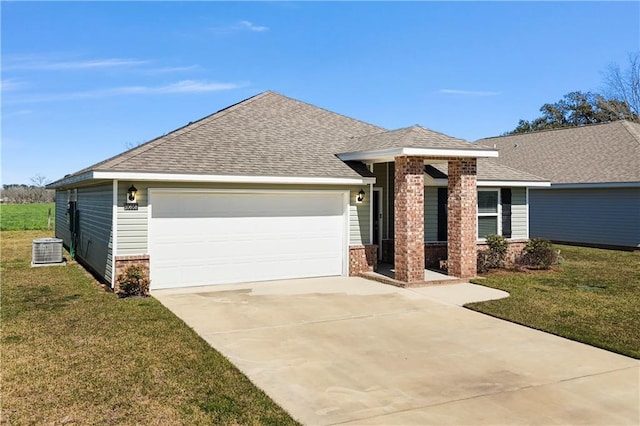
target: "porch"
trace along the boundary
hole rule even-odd
[[[399,287],[417,287],[431,285],[450,284],[454,284],[466,282],[466,280],[446,274],[444,271],[439,271],[432,269],[424,269],[424,279],[421,281],[414,281],[409,283],[395,279],[396,271],[393,265],[389,263],[380,263],[374,271],[364,272],[359,275],[365,278]]]

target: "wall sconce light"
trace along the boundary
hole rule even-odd
[[[136,201],[137,188],[135,186],[131,185],[127,192],[127,201],[132,203]]]
[[[356,202],[358,203],[362,203],[364,201],[365,193],[363,189],[361,189],[358,193],[356,198]]]

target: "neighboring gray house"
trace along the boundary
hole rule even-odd
[[[437,244],[440,258],[447,258],[449,274],[464,278],[475,275],[477,247],[487,233],[502,233],[516,243],[528,239],[527,188],[550,185],[547,180],[491,162],[498,152],[417,126],[391,131],[347,117],[271,92],[265,92],[222,110],[133,149],[65,177],[47,186],[56,190],[56,234],[81,262],[90,267],[101,279],[114,286],[117,275],[127,264],[138,263],[149,270],[152,289],[334,275],[356,275],[374,268],[384,253],[395,265],[397,280],[409,283],[424,280],[425,257],[429,261],[430,245]]]
[[[500,154],[496,162],[541,176],[551,180],[550,188],[530,190],[530,233],[532,237],[542,237],[555,241],[594,246],[630,249],[638,249],[640,245],[640,124],[624,121],[482,139],[477,142],[480,146],[498,149]]]

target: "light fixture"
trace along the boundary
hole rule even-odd
[[[130,202],[135,202],[136,198],[137,188],[133,185],[131,185],[127,192],[127,200]]]
[[[361,189],[358,193],[356,198],[356,202],[358,203],[362,203],[364,201],[365,193],[363,189]]]

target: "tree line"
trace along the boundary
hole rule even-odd
[[[0,197],[4,203],[14,203],[18,204],[37,203],[48,203],[54,201],[55,191],[46,189],[46,185],[49,181],[43,176],[37,175],[29,179],[31,180],[31,184],[3,184]]]
[[[521,119],[515,129],[505,133],[505,135],[525,133],[529,132],[610,122],[618,120],[628,120],[633,122],[640,123],[640,51],[629,55],[628,65],[623,69],[617,64],[611,64],[604,74],[604,94],[599,93],[576,91],[564,95],[562,99],[554,103],[546,103],[540,108],[541,116],[531,120]]]

